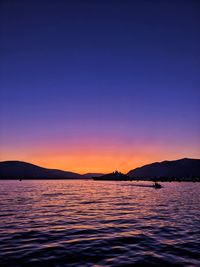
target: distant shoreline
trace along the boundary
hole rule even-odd
[[[63,180],[67,180],[65,181],[72,180],[74,181],[81,180],[97,181],[104,182],[104,181],[111,182],[148,182],[155,182],[153,181],[162,182],[200,182],[200,178],[194,179],[179,179],[173,180],[165,179],[136,179],[118,180],[101,179],[83,178],[0,178],[0,181],[37,181],[46,180],[50,181]]]
[[[80,174],[69,171],[65,171],[56,169],[50,169],[38,166],[30,163],[17,161],[8,161],[0,162],[0,180],[72,180],[70,179],[77,180],[79,179],[84,180],[92,179],[100,181],[102,180],[123,181],[153,181],[164,182],[181,181],[200,182],[200,159],[183,158],[178,160],[170,161],[156,162],[136,168],[132,170],[125,174],[117,171],[110,173],[105,174],[99,173],[92,173]]]

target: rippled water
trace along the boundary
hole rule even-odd
[[[200,266],[200,183],[165,183],[163,188],[159,190],[145,186],[137,186],[142,182],[109,182],[72,180],[64,181],[0,181],[0,266],[93,266],[97,267],[104,266]],[[149,185],[148,181],[142,185]]]

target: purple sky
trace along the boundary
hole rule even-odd
[[[0,113],[0,160],[9,160],[14,159],[27,161],[50,167],[57,167],[83,173],[89,171],[110,171],[117,168],[122,171],[127,171],[132,168],[156,160],[174,159],[184,157],[200,157],[200,104],[200,48],[200,2],[195,0],[187,1],[84,1],[44,1],[10,1],[2,0],[0,11],[1,38],[0,47],[1,54],[0,73],[1,100]]]

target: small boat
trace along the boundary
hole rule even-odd
[[[153,186],[155,189],[158,189],[162,188],[162,185],[156,182],[155,182]]]

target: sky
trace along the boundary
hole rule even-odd
[[[0,130],[0,160],[21,160],[51,168],[58,168],[80,173],[121,171],[125,173],[134,168],[154,161],[171,160],[187,157],[200,158],[200,34],[200,2],[196,0],[180,1],[175,0],[149,1],[139,0],[131,1],[123,0],[79,1],[75,0],[19,1],[1,0],[0,7]]]

